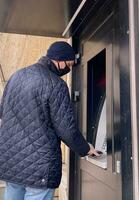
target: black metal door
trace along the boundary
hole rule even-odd
[[[95,146],[96,140],[101,140],[101,132],[99,138],[97,136],[99,127],[102,122],[100,122],[102,111],[104,104],[105,103],[101,104],[101,99],[105,98],[106,104],[106,134],[107,150],[106,159],[106,163],[101,163],[101,160],[94,161],[92,158],[82,158],[78,160],[78,178],[77,197],[74,199],[87,200],[122,200],[121,175],[121,170],[120,172],[121,164],[121,155],[120,148],[121,150],[120,139],[120,106],[119,83],[119,70],[117,60],[118,62],[118,49],[115,43],[115,32],[113,20],[113,15],[112,15],[92,33],[90,31],[90,37],[86,40],[81,40],[82,54],[82,62],[80,67],[80,71],[81,77],[78,81],[79,88],[80,92],[80,102],[78,105],[79,114],[80,128],[82,132],[89,142]]]

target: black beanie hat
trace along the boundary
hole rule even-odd
[[[75,60],[75,54],[73,49],[70,44],[69,44],[66,42],[62,41],[58,41],[58,42],[53,43],[49,48],[47,52],[48,59],[49,58],[53,60],[60,61],[66,61]]]

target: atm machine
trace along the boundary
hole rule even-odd
[[[81,80],[80,85],[76,85],[80,91],[80,102],[78,102],[78,109],[82,111],[79,115],[81,122],[80,126],[81,130],[89,143],[90,143],[94,146],[96,150],[102,151],[103,154],[98,157],[87,156],[78,160],[78,195],[77,199],[84,200],[122,200],[122,192],[121,169],[121,145],[119,123],[120,118],[119,107],[119,82],[118,69],[114,69],[115,64],[116,65],[118,53],[115,48],[113,42],[114,31],[113,26],[113,16],[111,16],[105,24],[88,40],[82,43],[83,51],[82,58],[82,62],[80,66],[78,66],[78,70],[82,70],[80,80]]]
[[[120,200],[122,199],[121,164],[121,158],[120,151],[121,147],[119,136],[119,132],[118,127],[116,133],[115,124],[115,117],[117,117],[117,126],[119,126],[118,123],[119,117],[118,113],[119,109],[118,79],[118,73],[114,75],[115,71],[113,67],[115,62],[113,38],[113,30],[109,27],[111,27],[112,18],[89,40],[84,43],[84,54],[82,59],[84,64],[83,77],[83,85],[82,108],[83,112],[82,125],[82,132],[84,133],[87,140],[90,143],[98,150],[102,151],[104,153],[99,157],[95,157],[87,156],[80,160],[80,199],[95,200],[105,200],[103,199],[112,200]],[[103,32],[105,36],[101,35],[101,32]],[[117,91],[117,96],[115,97],[114,95]],[[113,81],[117,78],[116,82]],[[97,42],[95,45],[95,40]],[[117,77],[113,76],[117,75]],[[85,85],[87,86],[85,89]]]

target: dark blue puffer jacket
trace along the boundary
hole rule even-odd
[[[61,140],[73,150],[83,156],[85,156],[89,150],[89,146],[82,135],[77,128],[70,99],[67,85],[56,73],[57,71],[55,65],[45,57],[37,63],[26,68],[24,68],[16,72],[9,80],[5,88],[0,109],[0,116],[2,120],[0,131],[0,180],[3,180],[32,187],[41,188],[55,188],[59,186],[61,178],[61,169],[62,165],[61,156],[61,150],[60,146]]]

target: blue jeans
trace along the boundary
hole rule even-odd
[[[17,184],[9,183],[10,182],[6,183],[6,186],[4,196],[4,200],[53,200],[54,193],[55,189],[39,189],[27,187],[25,187]]]

